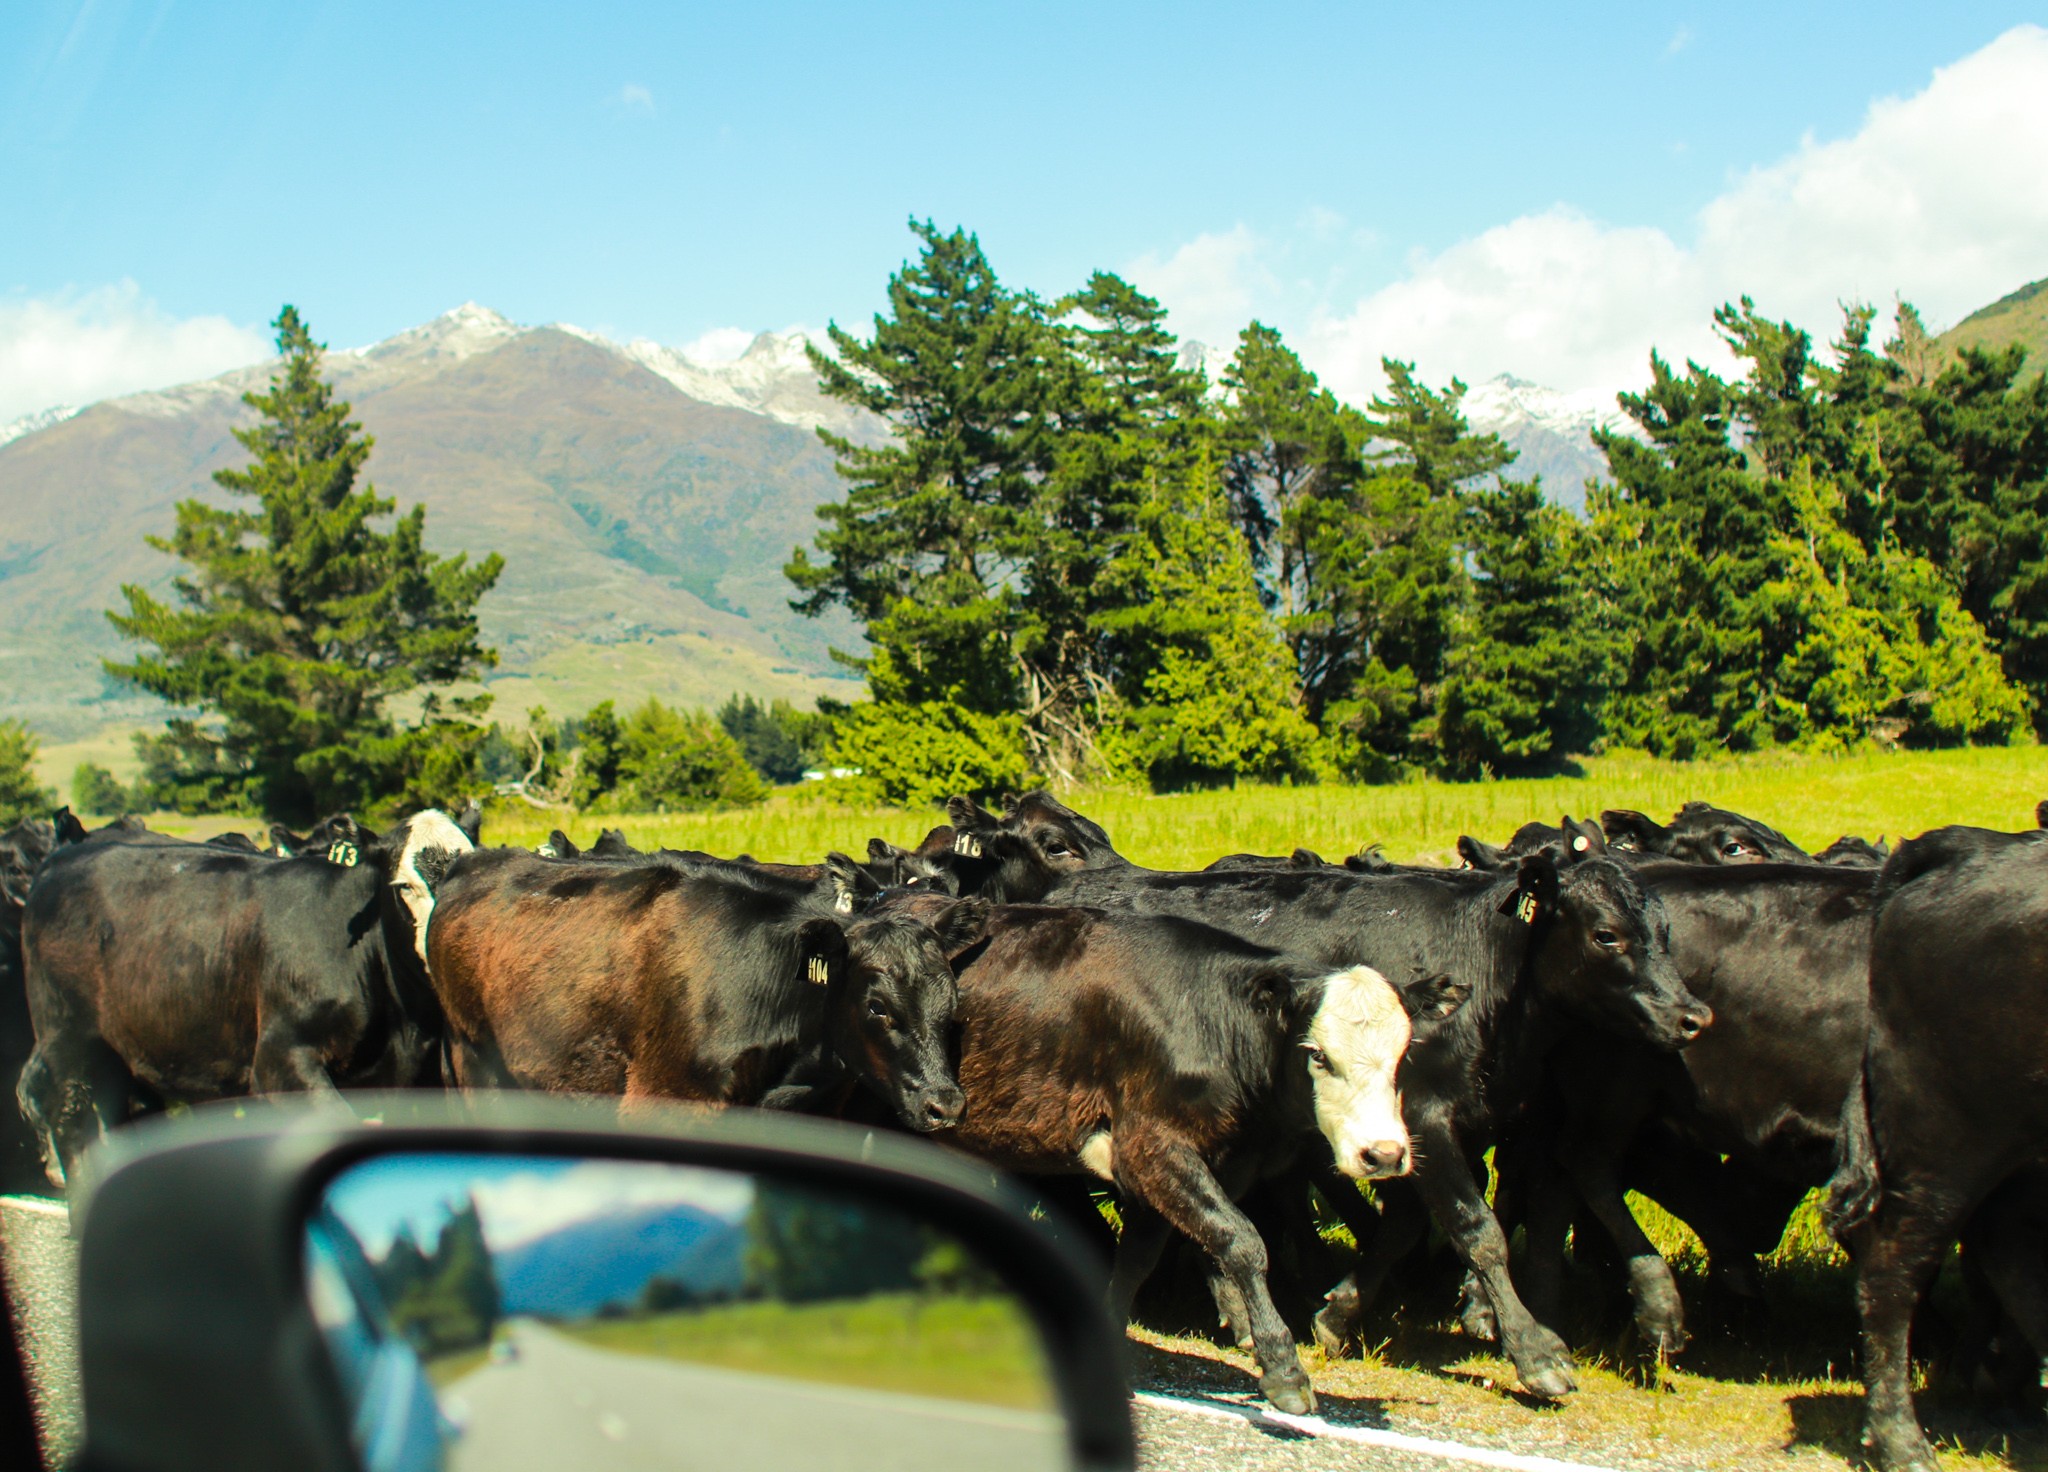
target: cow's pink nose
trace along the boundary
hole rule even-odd
[[[1406,1170],[1408,1158],[1408,1148],[1405,1143],[1389,1140],[1373,1142],[1360,1151],[1365,1174],[1374,1177],[1400,1174]]]

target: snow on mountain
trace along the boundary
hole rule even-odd
[[[798,330],[758,333],[738,357],[723,361],[704,360],[645,338],[621,345],[593,332],[565,325],[561,328],[628,357],[700,401],[761,414],[807,429],[823,428],[867,443],[879,438],[883,428],[873,416],[821,394],[806,348],[814,343],[829,353],[829,340]]]
[[[79,412],[79,408],[60,405],[28,414],[6,424],[0,424],[0,445],[4,445],[14,440],[64,421]]]
[[[1612,395],[1597,391],[1563,393],[1505,373],[1471,388],[1461,408],[1474,431],[1496,433],[1518,456],[1508,474],[1519,479],[1541,477],[1548,499],[1575,510],[1583,510],[1585,481],[1606,478],[1605,458],[1590,439],[1595,428],[1634,434],[1637,426],[1621,412]]]
[[[491,309],[469,301],[418,327],[407,330],[369,346],[352,350],[351,356],[389,367],[417,364],[454,362],[498,346],[528,331]]]

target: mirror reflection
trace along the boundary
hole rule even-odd
[[[421,1469],[718,1469],[747,1465],[871,1472],[1001,1468],[1006,1472],[1066,1466],[1066,1442],[1039,1340],[1028,1313],[965,1244],[887,1205],[783,1178],[647,1162],[497,1155],[391,1154],[352,1167],[334,1180],[307,1226],[307,1289],[355,1423],[356,1447],[367,1472]]]

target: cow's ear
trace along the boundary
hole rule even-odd
[[[2044,799],[2037,804],[2035,811],[2037,827],[2048,829],[2048,799]]]
[[[1640,812],[1632,810],[1606,810],[1600,814],[1600,823],[1609,846],[1617,850],[1650,854],[1665,852],[1669,841],[1669,830]]]
[[[1561,826],[1565,837],[1567,862],[1576,862],[1605,856],[1608,848],[1606,838],[1599,825],[1587,820],[1575,820],[1565,814]]]
[[[58,810],[53,816],[56,846],[65,846],[81,842],[87,835],[87,830],[68,805]]]
[[[1289,856],[1290,867],[1300,869],[1313,869],[1326,867],[1325,862],[1320,855],[1304,847],[1296,847]]]
[[[473,846],[480,844],[483,815],[482,809],[476,798],[471,797],[466,802],[462,810],[454,819],[456,825],[465,835]]]
[[[990,907],[984,899],[970,898],[957,901],[945,907],[930,923],[945,954],[951,957],[973,945],[982,938],[988,924]]]
[[[947,804],[953,830],[952,852],[964,857],[979,858],[983,856],[986,843],[1001,830],[1002,821],[967,796],[954,796]]]
[[[906,856],[906,851],[879,837],[871,837],[867,844],[867,851],[870,862],[877,862],[890,859],[900,859]]]
[[[1523,857],[1520,862],[1517,887],[1500,905],[1500,913],[1511,916],[1521,923],[1530,925],[1555,913],[1560,887],[1559,875],[1555,862],[1548,853],[1539,852]]]
[[[1383,874],[1392,872],[1393,866],[1384,856],[1377,845],[1368,845],[1344,860],[1344,868],[1353,872],[1373,874]]]
[[[999,795],[998,800],[1000,806],[1006,816],[1014,814],[1021,804],[1022,800],[1017,793],[1005,791]]]
[[[825,985],[843,972],[848,947],[845,932],[838,921],[827,918],[813,918],[802,922],[797,932],[801,973],[808,984]]]
[[[864,908],[882,889],[881,884],[847,855],[834,851],[827,855],[825,865],[834,894],[834,910],[841,915],[849,915]]]
[[[1472,990],[1470,982],[1445,974],[1420,979],[1400,989],[1401,999],[1412,1020],[1419,1022],[1446,1018],[1459,1010],[1469,998]]]
[[[1500,848],[1481,841],[1470,835],[1460,835],[1455,846],[1464,867],[1475,870],[1490,871],[1504,867]]]

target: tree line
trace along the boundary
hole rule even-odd
[[[1432,389],[1406,361],[1382,360],[1387,387],[1363,409],[1337,400],[1270,326],[1249,324],[1217,385],[1182,355],[1158,303],[1107,272],[1057,300],[1003,285],[973,235],[913,221],[920,253],[894,276],[870,337],[832,328],[832,351],[811,354],[825,393],[887,419],[896,434],[880,448],[825,434],[848,488],[786,570],[806,614],[843,606],[863,624],[869,652],[838,656],[866,674],[873,699],[839,716],[834,753],[899,800],[1042,777],[1140,779],[1162,788],[1221,782],[1539,773],[1611,744],[1682,758],[1782,744],[1827,752],[1866,742],[1922,745],[2029,740],[2048,709],[2048,381],[2024,376],[2024,351],[1942,353],[1905,303],[1882,350],[1872,346],[1873,310],[1851,305],[1827,354],[1797,325],[1769,319],[1746,298],[1715,315],[1740,376],[1651,356],[1648,387],[1618,399],[1630,429],[1596,433],[1610,476],[1590,486],[1583,521],[1513,474],[1513,452],[1465,420],[1462,382]]]
[[[71,795],[83,810],[256,811],[300,823],[341,808],[375,815],[494,789],[542,805],[627,812],[753,803],[810,767],[852,771],[860,795],[907,803],[1040,781],[1135,780],[1162,789],[1224,783],[1538,774],[1614,745],[1681,759],[1783,744],[1807,750],[2030,740],[2048,717],[2048,378],[2027,374],[2023,349],[1943,351],[1904,302],[1879,348],[1873,309],[1850,305],[1829,348],[1742,298],[1714,317],[1738,373],[1651,356],[1646,387],[1618,397],[1628,427],[1594,434],[1609,474],[1588,485],[1584,518],[1549,501],[1497,436],[1471,430],[1458,379],[1433,389],[1409,362],[1383,359],[1386,388],[1362,408],[1338,400],[1270,326],[1248,324],[1216,383],[1181,349],[1158,303],[1106,271],[1054,300],[1002,283],[973,235],[913,221],[917,244],[865,339],[836,326],[812,360],[824,393],[883,418],[894,434],[877,447],[822,432],[847,487],[785,567],[800,612],[850,611],[868,648],[835,656],[865,675],[870,699],[804,711],[736,696],[715,714],[644,702],[498,725],[476,683],[496,662],[476,618],[504,563],[425,551],[423,507],[402,515],[361,476],[374,442],[323,376],[323,349],[290,305],[274,323],[282,364],[237,436],[251,463],[215,474],[228,506],[186,500],[156,547],[183,561],[169,601],[130,585],[110,619],[140,650],[107,670],[183,712],[136,742],[143,772],[132,784],[81,766]],[[0,722],[0,818],[47,808],[26,729]]]

